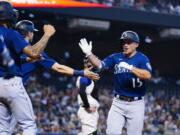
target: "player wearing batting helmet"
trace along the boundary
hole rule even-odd
[[[96,58],[92,51],[92,42],[88,43],[85,39],[81,39],[79,45],[82,50],[86,55],[92,64],[102,70],[106,70],[113,69],[114,84],[115,88],[113,102],[110,109],[107,120],[107,129],[106,131],[108,135],[120,135],[125,124],[127,128],[127,135],[142,135],[143,124],[145,107],[144,96],[146,91],[145,84],[145,80],[149,80],[151,77],[151,71],[152,71],[150,63],[148,57],[141,53],[136,50],[140,42],[139,37],[137,33],[133,31],[124,31],[120,39],[120,43],[123,49],[123,52],[113,54],[107,57],[102,61]]]
[[[36,124],[31,102],[29,97],[22,83],[22,74],[20,68],[20,60],[21,62],[20,55],[23,53],[30,57],[31,58],[38,59],[36,58],[41,58],[40,54],[45,48],[47,43],[50,38],[55,32],[55,30],[53,26],[49,25],[44,26],[44,34],[41,40],[34,45],[32,46],[24,40],[20,34],[14,30],[13,29],[16,22],[18,18],[17,10],[15,10],[11,4],[9,2],[5,1],[0,1],[0,30],[4,39],[4,42],[10,53],[15,62],[15,67],[16,67],[18,71],[14,77],[7,80],[2,77],[7,74],[7,72],[4,66],[0,65],[0,100],[0,123],[4,123],[0,125],[0,134],[5,135],[11,134],[9,133],[11,114],[13,114],[13,115],[18,122],[18,123],[20,127],[23,131],[23,135],[35,135],[36,133]]]
[[[2,57],[1,65],[2,67],[7,69],[6,71],[8,72],[5,76],[8,78],[14,74],[15,75],[17,71],[15,65],[14,66],[14,61],[11,57],[9,53],[9,51],[7,47],[6,48],[6,43],[4,41],[4,37],[2,31],[0,31],[0,35],[1,49],[1,59]],[[12,25],[16,22],[18,17],[18,13],[16,9],[13,8],[10,4],[10,3],[3,1],[1,1],[0,4],[0,20],[3,21],[9,21],[13,23],[8,23],[8,25]],[[2,23],[1,21],[0,24]]]
[[[5,1],[0,1],[0,19],[2,24],[2,21],[6,22],[7,26],[8,24],[10,28],[11,27],[14,26],[18,19],[18,11],[12,7],[12,6],[9,2]]]

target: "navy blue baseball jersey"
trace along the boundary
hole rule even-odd
[[[146,91],[145,86],[145,81],[138,78],[129,70],[126,69],[118,66],[119,63],[121,62],[125,62],[137,68],[144,69],[150,72],[152,72],[151,66],[148,57],[143,54],[139,52],[137,52],[133,57],[129,58],[125,57],[126,56],[122,53],[113,54],[105,58],[102,62],[102,69],[109,69],[113,68],[114,70],[114,76],[115,94],[117,94],[130,97],[143,96],[144,96]]]
[[[28,79],[32,74],[33,71],[39,66],[40,66],[46,69],[51,69],[51,68],[56,62],[55,60],[47,56],[47,54],[43,52],[42,54],[41,52],[41,54],[44,59],[33,63],[27,63],[29,62],[23,63],[21,65],[21,69],[23,77],[23,83],[26,83]],[[24,59],[28,57],[24,54],[22,54],[21,57],[21,59]]]
[[[22,74],[20,68],[20,55],[22,52],[23,48],[24,48],[28,45],[30,44],[28,43],[27,43],[19,33],[14,30],[10,29],[0,26],[0,30],[4,38],[4,43],[5,41],[6,46],[8,49],[12,58],[14,59],[16,68],[18,70],[17,75],[18,76],[22,76]],[[6,71],[2,65],[0,65],[0,76],[4,76],[6,72]]]

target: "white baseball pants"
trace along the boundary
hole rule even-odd
[[[3,79],[1,76],[0,81],[0,135],[9,135],[10,133],[10,122],[12,115],[14,116],[18,123],[20,127],[23,131],[23,135],[35,135],[37,127],[36,128],[35,118],[32,106],[32,104],[28,95],[22,83],[22,79],[20,77],[16,77],[9,79]]]
[[[82,133],[83,135],[87,135],[92,133],[97,130],[97,127],[99,116],[97,109],[96,112],[92,113],[88,113],[85,109],[84,107],[79,107],[78,113],[78,117],[80,120],[82,129]]]
[[[122,129],[126,123],[127,132],[127,135],[142,135],[142,131],[143,127],[144,119],[145,106],[144,99],[130,102],[125,101],[118,99],[115,97],[114,96],[113,102],[110,109],[107,120],[107,129],[106,131],[107,135],[119,135],[122,133]]]

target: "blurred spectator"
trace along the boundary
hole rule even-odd
[[[175,14],[180,15],[180,1],[178,0],[75,0],[77,1],[81,1],[93,3],[103,4],[105,5],[118,7],[125,8],[137,9],[138,10],[151,12],[158,13],[164,13]]]
[[[109,6],[113,6],[114,2],[114,0],[103,0],[102,4]]]
[[[180,14],[180,4],[176,5],[176,7],[174,8],[175,14],[176,12],[179,16]]]
[[[127,8],[132,8],[134,6],[134,2],[136,1],[132,0],[120,0],[120,7]]]
[[[78,134],[80,131],[80,124],[78,120],[77,115],[78,105],[76,97],[77,93],[77,89],[73,86],[62,90],[56,88],[55,85],[51,84],[44,83],[43,85],[39,83],[37,77],[34,75],[27,85],[27,89],[30,94],[34,108],[37,123],[38,127],[38,133],[42,133],[46,132],[53,133],[69,133]],[[145,112],[145,118],[144,135],[162,135],[167,133],[171,135],[180,134],[180,100],[178,95],[168,95],[164,90],[156,89],[155,92],[148,92],[145,98],[146,105]],[[99,112],[100,115],[98,127],[98,132],[105,133],[106,129],[106,120],[107,116],[113,97],[113,93],[112,89],[109,89],[101,87],[99,91],[100,97],[99,96],[100,101],[100,105]],[[154,87],[155,86],[162,81],[154,83]],[[127,130],[123,130],[124,134]],[[73,82],[67,82],[67,84]],[[14,130],[17,132],[17,129]],[[158,71],[157,76],[158,78]],[[102,85],[104,84],[99,84]]]

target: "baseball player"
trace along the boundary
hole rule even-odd
[[[40,41],[34,45],[32,46],[27,43],[22,37],[19,33],[12,29],[17,19],[17,10],[15,10],[9,2],[5,1],[0,1],[0,30],[2,33],[6,46],[10,52],[10,54],[14,60],[15,62],[15,67],[19,70],[16,75],[15,77],[8,79],[8,80],[3,78],[3,76],[7,73],[4,67],[0,65],[0,120],[0,134],[3,135],[9,135],[10,119],[13,113],[13,115],[17,121],[19,125],[23,131],[23,135],[35,135],[36,133],[36,124],[31,102],[24,87],[22,83],[22,74],[20,70],[20,57],[21,53],[24,53],[31,58],[35,58],[36,59],[41,58],[40,54],[44,49],[46,47],[46,43],[55,32],[55,30],[53,26],[49,25],[45,25],[44,28],[44,34]]]
[[[78,75],[85,76],[89,78],[94,80],[99,79],[99,78],[98,74],[93,73],[88,70],[87,69],[83,71],[75,70],[67,66],[59,64],[58,62],[51,58],[47,56],[47,54],[43,52],[41,55],[43,58],[42,60],[35,62],[31,61],[31,59],[24,54],[21,55],[21,63],[22,61],[21,68],[23,76],[23,82],[25,83],[33,71],[39,66],[40,66],[46,69],[51,69],[59,73],[65,74],[68,75]],[[28,20],[22,20],[17,23],[15,27],[18,32],[22,35],[27,42],[32,42],[33,40],[34,31],[39,31],[34,27],[34,23]]]
[[[151,66],[149,60],[145,55],[140,52],[136,51],[136,49],[139,45],[140,40],[138,34],[132,31],[126,31],[121,34],[120,42],[124,52],[113,54],[107,57],[102,61],[96,58],[92,51],[92,42],[88,43],[85,39],[81,39],[79,45],[82,50],[86,55],[93,65],[93,66],[97,67],[102,70],[104,69],[108,70],[109,68],[114,70],[113,74],[114,82],[115,89],[113,102],[110,109],[107,120],[107,129],[106,131],[108,135],[119,135],[122,133],[122,129],[126,122],[127,132],[128,135],[142,135],[143,124],[145,107],[144,99],[145,91],[146,91],[145,84],[145,80],[149,80],[151,77],[151,70],[152,72]]]
[[[78,100],[79,108],[78,113],[78,117],[80,121],[81,125],[81,131],[83,135],[97,135],[97,127],[99,115],[98,112],[99,105],[98,100],[98,93],[97,89],[94,88],[94,81],[91,80],[85,77],[78,77],[77,80],[76,84],[77,88],[79,88]],[[92,65],[88,60],[86,57],[84,60],[84,69],[87,69],[92,67]]]
[[[82,71],[75,70],[67,66],[63,65],[60,64],[53,59],[47,56],[47,54],[43,52],[41,55],[43,58],[42,60],[36,61],[36,59],[31,59],[34,60],[35,60],[35,62],[30,59],[27,55],[23,54],[20,56],[21,60],[21,69],[23,80],[23,84],[26,84],[27,81],[31,75],[34,70],[38,67],[42,67],[46,69],[51,69],[59,73],[65,74],[68,75],[83,75],[91,79],[95,79],[95,80],[99,78],[98,75],[85,69],[86,70]],[[32,42],[33,40],[34,31],[38,32],[36,31],[39,31],[35,28],[34,23],[28,20],[21,20],[23,21],[19,21],[16,25],[15,28],[23,37],[28,43]],[[16,122],[12,115],[10,127],[10,131],[11,133],[14,127],[15,127],[16,123]],[[77,74],[78,73],[80,74]]]
[[[4,42],[4,36],[3,38],[2,34],[0,30],[0,57],[1,55],[0,60],[0,64],[1,66],[6,68],[7,70],[5,71],[7,71],[3,78],[5,79],[9,79],[15,76],[17,72],[17,70],[15,66],[15,62],[14,61],[10,55],[9,51],[6,46]],[[0,105],[4,105],[1,103],[0,101]],[[0,108],[1,110],[1,106]]]

